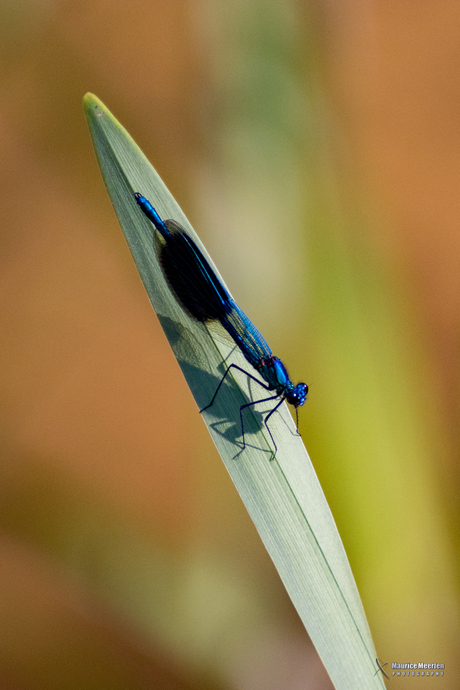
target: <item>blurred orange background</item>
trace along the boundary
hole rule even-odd
[[[424,3],[361,0],[245,1],[87,0],[4,0],[0,6],[1,267],[0,474],[0,689],[132,688],[327,689],[331,684],[218,457],[148,301],[108,199],[93,153],[80,101],[87,90],[95,93],[124,125],[150,159],[200,234],[236,299],[289,367],[292,379],[310,383],[310,399],[301,412],[301,430],[341,533],[382,661],[446,663],[442,688],[459,686],[459,519],[460,147],[460,6],[453,0]],[[252,239],[251,255],[237,251],[242,237]]]

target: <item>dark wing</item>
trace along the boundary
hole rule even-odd
[[[178,302],[189,315],[201,322],[216,320],[221,321],[225,317],[231,301],[231,297],[198,247],[185,230],[175,220],[166,220],[165,224],[170,233],[159,249],[159,259],[162,270],[167,281]]]
[[[159,261],[165,277],[178,302],[189,315],[201,322],[218,321],[242,351],[248,362],[256,368],[260,368],[260,361],[273,356],[270,348],[258,330],[232,298],[198,247],[180,224],[173,220],[166,220],[165,223],[170,235],[164,238],[159,250]]]

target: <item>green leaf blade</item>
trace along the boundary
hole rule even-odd
[[[384,688],[381,673],[376,675],[375,650],[356,586],[339,534],[310,460],[285,402],[269,421],[278,449],[275,460],[271,461],[272,443],[263,423],[262,410],[247,408],[245,412],[246,450],[235,458],[241,447],[239,410],[243,403],[251,400],[255,384],[237,371],[222,388],[214,404],[202,416],[231,477],[336,688]],[[104,181],[146,290],[199,407],[209,403],[229,363],[233,362],[245,370],[251,369],[241,352],[215,333],[187,316],[170,292],[157,261],[153,228],[135,203],[134,192],[140,192],[152,202],[163,219],[173,218],[185,227],[214,267],[212,261],[181,210],[154,169],[128,134],[95,96],[87,94],[84,100],[85,112]]]

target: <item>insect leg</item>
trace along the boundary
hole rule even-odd
[[[249,402],[245,404],[240,407],[240,415],[241,429],[243,442],[243,446],[239,452],[235,456],[235,458],[239,456],[244,450],[246,445],[245,441],[244,426],[243,417],[242,413],[244,409],[254,405],[260,403],[272,400],[278,398],[278,394],[267,398]],[[275,449],[275,453],[271,459],[275,458],[277,447],[271,432],[265,420],[264,421],[265,425],[274,445]],[[272,414],[272,412],[278,408],[280,403],[275,406],[274,410],[270,412],[266,419]]]
[[[240,371],[260,385],[267,390],[270,390],[265,384],[255,377],[237,365],[232,363],[229,366],[225,372],[216,390],[210,403],[206,406],[201,409],[200,412],[201,413],[212,406],[223,383],[227,375],[232,368]]]
[[[277,447],[272,434],[268,425],[268,420],[271,416],[280,406],[284,400],[286,398],[282,397],[281,398],[279,402],[268,414],[264,419],[264,423],[271,438],[274,446],[275,448],[275,452],[270,460],[273,461],[276,455],[277,451]]]

